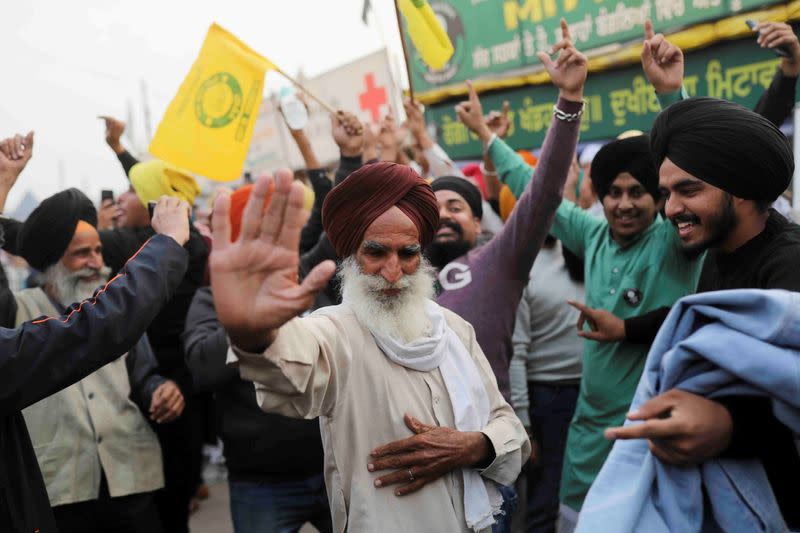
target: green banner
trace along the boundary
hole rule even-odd
[[[569,23],[573,39],[580,50],[587,51],[610,44],[634,40],[642,38],[644,21],[650,17],[657,32],[670,32],[682,27],[716,19],[764,6],[775,2],[756,0],[431,0],[430,4],[447,31],[455,48],[454,56],[442,69],[432,70],[422,63],[405,31],[404,32],[411,56],[413,84],[416,91],[421,93],[436,88],[482,77],[495,78],[514,73],[540,64],[536,52],[546,50],[562,38],[559,22],[562,17]]]
[[[734,101],[752,109],[766,87],[770,84],[780,60],[771,52],[761,49],[750,39],[715,46],[686,56],[685,86],[690,96],[710,96]],[[629,129],[648,130],[660,109],[653,89],[639,66],[619,70],[590,73],[585,90],[586,107],[581,126],[581,140],[607,139]],[[481,98],[485,113],[501,109],[504,99],[511,103],[512,128],[507,140],[512,147],[529,149],[541,146],[552,117],[553,105],[557,96],[557,89],[548,84],[495,93]],[[480,157],[481,147],[476,137],[458,120],[452,103],[428,107],[426,114],[427,121],[436,124],[439,143],[453,159]]]

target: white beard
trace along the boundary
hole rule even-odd
[[[425,311],[425,302],[434,297],[434,270],[424,259],[414,274],[404,276],[394,284],[388,282],[380,275],[368,275],[363,272],[354,257],[350,256],[343,261],[338,274],[341,284],[342,300],[351,307],[360,323],[372,331],[405,342],[409,342],[423,337],[430,333],[431,325]],[[389,297],[381,292],[387,289],[401,289],[400,295]]]
[[[91,298],[98,287],[107,281],[111,271],[109,267],[103,266],[99,271],[101,280],[86,282],[81,279],[98,273],[96,269],[86,268],[74,272],[69,270],[62,262],[58,261],[44,271],[44,286],[49,295],[63,305],[67,306]]]

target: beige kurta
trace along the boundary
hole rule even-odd
[[[420,372],[393,363],[380,351],[368,330],[361,325],[352,311],[344,304],[319,310],[307,317],[293,319],[280,329],[276,340],[264,354],[249,354],[237,350],[229,354],[229,360],[239,360],[242,378],[256,382],[257,401],[263,410],[297,418],[320,418],[325,457],[325,476],[335,532],[449,532],[468,531],[464,517],[462,476],[460,470],[448,474],[411,495],[400,497],[394,495],[394,486],[378,489],[373,486],[374,479],[391,471],[371,473],[367,469],[370,452],[378,446],[412,435],[402,419],[407,412],[427,424],[455,427],[452,406],[440,371]],[[474,360],[486,388],[490,403],[490,420],[482,431],[491,441],[497,458],[480,475],[505,485],[513,484],[530,452],[530,444],[523,426],[498,390],[495,378],[469,324],[445,308],[446,321],[461,339]]]
[[[161,450],[156,436],[137,406],[130,398],[130,384],[124,355],[72,385],[24,409],[23,414],[44,480],[51,506],[55,506],[93,500],[99,497],[102,470],[105,474],[110,495],[116,497],[155,491],[164,486]],[[15,295],[18,304],[17,325],[43,315],[58,316],[59,312],[40,288],[22,290]]]

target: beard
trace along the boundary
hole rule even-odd
[[[683,254],[688,258],[692,259],[697,257],[707,250],[717,246],[723,242],[738,225],[738,221],[733,204],[733,199],[731,195],[726,193],[716,212],[712,215],[703,223],[708,229],[709,237],[698,243],[682,247]],[[687,221],[700,224],[700,220],[696,215],[690,214],[675,217],[672,222],[676,224],[682,221]]]
[[[388,283],[380,274],[370,275],[363,272],[354,257],[350,256],[343,261],[337,275],[340,281],[342,300],[351,307],[360,323],[372,331],[407,343],[423,337],[430,332],[431,325],[425,310],[426,302],[432,298],[434,293],[434,270],[424,259],[413,274],[403,276],[398,282]],[[387,296],[383,291],[388,289],[399,289],[400,293],[395,296]]]
[[[60,303],[65,306],[91,298],[99,286],[107,281],[111,271],[106,265],[99,269],[87,268],[76,271],[71,271],[59,261],[44,271],[44,284],[48,293]],[[81,278],[93,276],[100,274],[100,279],[93,281],[85,281]]]
[[[436,238],[427,246],[424,253],[425,257],[432,266],[438,269],[441,269],[452,261],[466,254],[473,247],[464,239],[462,227],[454,222],[447,220],[441,222],[439,229],[446,227],[455,232],[456,236],[454,240],[437,241]]]

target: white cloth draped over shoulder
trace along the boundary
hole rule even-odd
[[[489,531],[493,513],[500,500],[495,484],[512,485],[530,454],[530,444],[523,426],[500,393],[490,367],[478,345],[471,325],[453,313],[430,301],[427,309],[434,327],[430,338],[400,345],[392,339],[374,336],[361,324],[347,304],[323,308],[304,318],[295,318],[280,328],[275,341],[263,354],[249,354],[232,348],[228,361],[238,361],[242,378],[255,382],[257,401],[263,410],[294,417],[314,418],[319,415],[325,452],[325,476],[335,531],[418,531]],[[481,431],[490,441],[496,458],[486,469],[459,469],[429,483],[415,493],[397,498],[393,487],[375,488],[374,480],[391,471],[369,472],[367,467],[372,449],[412,435],[402,419],[407,413],[427,424],[449,427],[464,431]]]

